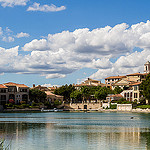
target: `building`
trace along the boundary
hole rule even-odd
[[[55,100],[60,100],[58,101],[63,102],[63,96],[57,95],[53,93],[55,89],[57,89],[56,85],[55,87],[45,87],[40,85],[36,86],[33,84],[33,87],[30,89],[37,89],[46,93],[47,97],[47,99],[46,97],[47,101],[51,102],[49,103],[54,103]]]
[[[122,91],[120,94],[128,101],[135,102],[139,103],[140,101],[140,86],[141,82],[138,82],[130,84],[130,87],[126,90]]]
[[[126,76],[121,76],[117,75],[119,76],[112,76],[105,78],[105,81],[106,87],[111,87],[112,85],[113,84],[120,80],[124,78],[126,78]]]
[[[55,100],[58,100],[59,102],[63,102],[63,96],[58,95],[54,94],[50,91],[45,91],[45,92],[47,95],[47,101],[51,102],[49,103],[54,103]]]
[[[144,73],[150,73],[150,62],[148,60],[144,65]]]
[[[106,102],[118,101],[120,99],[124,97],[120,94],[114,94],[116,95],[112,94],[109,94],[106,98]]]
[[[74,85],[76,89],[81,89],[82,86],[89,86],[87,87],[99,86],[103,87],[106,85],[100,82],[102,81],[94,80],[89,78],[80,84],[78,84]]]
[[[29,87],[23,84],[19,84],[11,82],[7,82],[9,83],[0,84],[0,104],[4,105],[4,104],[8,103],[10,99],[14,100],[16,104],[22,102],[20,101],[25,101],[27,103],[29,100]]]

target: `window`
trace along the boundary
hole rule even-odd
[[[114,79],[111,80],[114,81]]]
[[[124,93],[124,97],[126,97],[126,93]]]
[[[138,90],[138,86],[134,86],[134,90],[137,91]]]
[[[6,89],[1,89],[0,92],[2,93],[6,93]]]
[[[127,94],[127,97],[129,97],[129,91]]]
[[[6,100],[6,95],[1,95],[1,100]]]
[[[146,65],[146,67],[146,72],[148,69]]]
[[[137,93],[134,93],[134,98],[137,98]]]
[[[20,89],[20,92],[27,92],[27,89]]]

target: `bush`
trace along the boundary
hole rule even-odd
[[[116,103],[115,105],[111,105],[110,103],[110,109],[116,109],[117,107]]]
[[[137,106],[137,108],[146,109],[148,109],[146,108],[150,109],[150,105],[139,105],[141,106]]]

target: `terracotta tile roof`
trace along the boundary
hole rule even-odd
[[[127,76],[142,76],[144,74],[140,73],[135,73],[126,75]]]
[[[46,96],[53,96],[58,97],[62,97],[64,96],[54,94],[49,91],[46,91],[44,92],[48,95]]]
[[[138,82],[130,84],[131,86],[138,85],[139,85],[143,82]]]
[[[5,85],[1,84],[0,83],[0,88],[7,88]]]
[[[120,94],[117,94],[108,96],[106,97],[124,97]]]
[[[148,75],[150,73],[143,73],[143,75]]]
[[[5,86],[11,86],[24,87],[29,87],[23,84],[19,84],[11,82],[7,82],[9,83],[4,83]]]
[[[112,76],[105,78],[106,79],[119,79],[127,77],[125,76]]]

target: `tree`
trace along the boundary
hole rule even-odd
[[[66,85],[64,85],[55,90],[54,93],[55,94],[59,95],[64,96],[64,101],[69,102],[70,102],[70,95],[74,90],[75,92],[75,87],[70,84],[69,87],[66,83]]]
[[[141,94],[147,99],[149,104],[150,104],[150,74],[148,74],[146,78],[146,80],[144,80],[140,86]]]
[[[81,88],[81,92],[83,97],[83,100],[87,99],[85,100],[89,99],[90,95],[90,88],[86,86],[82,86]]]
[[[95,97],[98,99],[102,100],[106,99],[106,98],[108,94],[112,93],[112,92],[109,88],[103,87],[102,87],[97,91],[95,93]]]
[[[29,92],[29,96],[30,100],[36,102],[36,103],[40,102],[44,102],[47,96],[46,93],[37,89],[30,89]]]
[[[123,90],[118,86],[116,87],[115,88],[113,92],[115,93],[113,94],[120,94]]]
[[[75,99],[75,103],[76,102],[82,101],[82,95],[81,91],[77,90],[73,91],[70,95],[70,98],[74,101]]]

